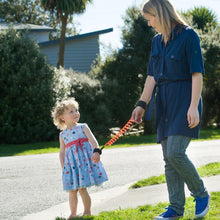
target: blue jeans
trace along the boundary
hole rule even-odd
[[[168,191],[169,194],[170,206],[168,206],[179,214],[184,214],[185,197],[184,184],[185,182],[193,197],[207,197],[208,193],[195,167],[192,163],[188,158],[185,152],[192,138],[183,136],[175,135],[176,136],[171,136],[161,141],[163,151],[163,155],[165,163],[165,173]]]

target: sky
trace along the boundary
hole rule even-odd
[[[106,51],[110,44],[113,49],[117,49],[122,47],[121,40],[121,28],[124,24],[122,17],[124,16],[127,9],[132,6],[137,6],[140,8],[144,1],[142,0],[93,0],[93,2],[87,5],[86,10],[83,14],[77,15],[74,16],[74,21],[77,25],[76,26],[80,33],[81,34],[101,30],[111,28],[113,28],[113,32],[108,33],[100,35],[101,49],[101,56],[104,51]],[[204,6],[212,10],[217,16],[217,17],[220,24],[220,0],[170,0],[176,10],[181,11],[185,11],[189,9],[200,6]]]

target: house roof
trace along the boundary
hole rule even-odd
[[[5,22],[1,23],[0,24],[0,29],[5,30],[11,27],[17,30],[23,30],[28,29],[30,31],[38,32],[42,32],[49,31],[50,32],[54,30],[53,28],[46,26],[39,25],[29,24],[14,23],[10,23]]]
[[[105,29],[97,31],[87,33],[83,34],[81,34],[69,37],[66,37],[66,42],[69,41],[76,40],[89,37],[102,34],[108,33],[113,31],[113,28],[108,28],[110,29]],[[53,40],[48,41],[39,43],[39,46],[43,47],[46,46],[57,44],[60,42],[60,37],[59,39]]]

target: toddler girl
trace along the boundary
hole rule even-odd
[[[100,160],[101,151],[99,148],[98,142],[92,133],[87,124],[78,123],[80,116],[78,109],[79,105],[74,98],[69,98],[58,103],[55,107],[52,112],[52,116],[54,123],[58,129],[62,130],[59,136],[60,148],[60,154],[59,154],[61,165],[63,169],[62,182],[63,180],[63,189],[69,192],[69,202],[71,213],[70,218],[77,216],[77,202],[78,204],[77,195],[78,190],[82,199],[84,207],[84,211],[83,215],[91,215],[91,199],[87,191],[87,187],[94,185],[98,185],[108,180],[106,173]]]

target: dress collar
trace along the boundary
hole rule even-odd
[[[177,38],[178,36],[182,31],[182,30],[185,26],[186,25],[177,24],[171,33],[170,38],[170,40],[173,40]]]

